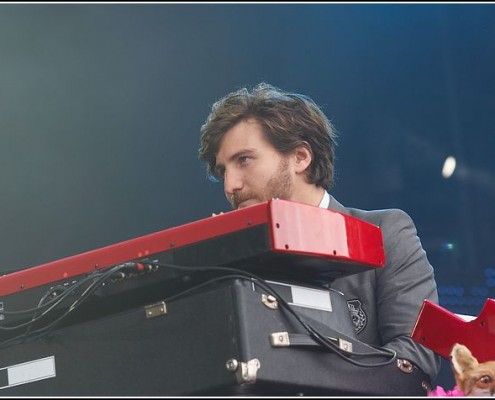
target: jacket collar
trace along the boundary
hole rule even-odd
[[[330,198],[329,205],[328,209],[344,213],[348,213],[348,212],[344,206],[340,203],[331,195],[329,195]]]

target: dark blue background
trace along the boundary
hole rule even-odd
[[[26,268],[210,216],[212,212],[229,211],[221,186],[208,181],[198,157],[199,130],[215,100],[239,87],[265,81],[287,90],[305,93],[321,105],[340,133],[334,194],[345,205],[362,208],[402,208],[412,216],[437,277],[441,304],[453,312],[477,315],[487,297],[494,297],[495,277],[494,241],[495,159],[495,6],[491,4],[327,4],[0,4],[0,273]],[[441,178],[442,163],[449,154],[457,157],[459,167],[450,179]]]

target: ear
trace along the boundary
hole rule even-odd
[[[451,353],[451,360],[454,374],[458,375],[462,374],[465,370],[474,368],[478,366],[478,362],[476,358],[472,354],[468,348],[462,344],[456,343],[453,347]]]
[[[295,162],[294,165],[296,173],[303,173],[307,170],[311,163],[313,159],[313,155],[309,145],[307,142],[303,142],[303,143],[294,149],[293,152]]]

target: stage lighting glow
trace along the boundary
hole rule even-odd
[[[454,250],[455,246],[455,244],[453,243],[448,242],[443,244],[443,248],[446,250]]]
[[[442,176],[445,178],[449,178],[454,173],[456,166],[456,161],[455,157],[451,156],[447,157],[444,163],[442,171]]]

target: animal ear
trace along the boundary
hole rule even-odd
[[[466,370],[471,369],[477,367],[479,363],[466,346],[458,343],[453,346],[451,353],[451,360],[453,369],[455,374],[462,374]]]

